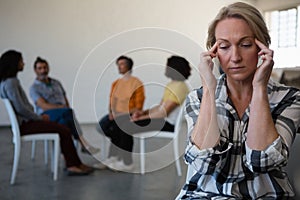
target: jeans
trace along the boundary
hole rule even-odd
[[[60,108],[56,109],[51,109],[44,112],[41,114],[46,114],[50,117],[50,121],[59,123],[60,124],[67,126],[69,128],[70,128],[72,134],[75,139],[77,140],[79,139],[79,135],[82,135],[82,131],[76,118],[72,109],[70,108]]]

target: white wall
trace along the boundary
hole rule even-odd
[[[162,92],[160,84],[164,84],[168,81],[164,76],[164,68],[167,57],[173,54],[177,54],[187,58],[193,67],[193,74],[188,83],[191,88],[199,87],[200,83],[196,69],[199,53],[204,46],[208,24],[223,5],[233,1],[227,0],[223,1],[217,0],[204,1],[200,0],[166,0],[162,1],[154,0],[89,0],[85,1],[75,0],[66,0],[62,1],[56,0],[47,1],[33,0],[0,0],[0,53],[10,49],[16,49],[23,53],[25,68],[23,72],[18,75],[26,92],[34,79],[33,62],[38,55],[48,60],[51,70],[50,75],[61,80],[67,92],[68,97],[75,110],[80,122],[95,122],[107,112],[110,85],[118,76],[114,61],[120,54],[125,54],[133,58],[135,62],[134,74],[142,79],[146,84],[146,107],[159,102]],[[0,112],[0,124],[5,124],[7,120],[5,112]],[[0,103],[0,110],[3,111],[3,107]]]

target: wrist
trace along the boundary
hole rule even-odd
[[[257,86],[253,86],[253,95],[256,95],[267,94],[267,86],[261,85],[255,85]]]
[[[211,88],[205,87],[203,85],[203,96],[208,96],[214,99],[215,97],[215,88]]]

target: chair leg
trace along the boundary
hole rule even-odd
[[[50,164],[51,172],[54,172],[54,167],[55,169],[54,163],[55,149],[55,140],[51,140],[47,141],[50,143],[50,162],[51,160]]]
[[[140,160],[141,170],[141,174],[145,174],[145,140],[144,138],[140,138]]]
[[[31,159],[32,161],[35,157],[35,146],[36,142],[34,139],[32,142],[31,155]]]
[[[59,139],[55,140],[54,141],[52,144],[53,144],[53,148],[52,150],[53,154],[52,158],[53,177],[54,180],[57,180],[58,174],[58,170],[59,156],[60,152]]]
[[[12,184],[12,186],[15,182],[16,177],[17,173],[18,166],[19,164],[20,152],[21,144],[14,144],[14,156],[13,167],[11,177],[10,184]]]
[[[48,163],[48,140],[44,140],[44,160],[45,158],[44,162],[45,160],[45,165],[49,164]]]
[[[178,142],[178,137],[175,137],[173,141],[174,151],[174,155],[176,166],[178,176],[181,176],[182,175],[181,170],[180,162]]]

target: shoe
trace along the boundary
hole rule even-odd
[[[96,169],[101,170],[109,168],[109,166],[111,166],[114,162],[118,161],[117,157],[112,156],[105,160],[100,163],[97,163],[93,165],[93,168]]]
[[[97,148],[90,146],[84,146],[86,147],[82,146],[81,151],[83,153],[89,154],[92,155],[97,153],[101,151],[99,150],[101,149]]]
[[[94,172],[94,168],[86,165],[85,164],[81,164],[79,167],[80,169],[88,173],[90,173]]]
[[[102,162],[105,166],[109,166],[118,161],[118,158],[114,156],[112,156],[103,161]]]
[[[99,170],[103,170],[108,168],[106,164],[105,166],[103,163],[95,163],[93,166],[93,168]]]
[[[67,169],[66,171],[68,176],[81,176],[88,175],[94,171],[94,169],[83,164],[80,164],[82,165],[76,167],[72,167],[72,169]]]
[[[119,171],[132,171],[134,167],[133,163],[132,163],[128,165],[126,165],[123,161],[123,160],[115,162],[110,166],[109,166],[111,169]]]
[[[85,171],[75,171],[67,170],[67,175],[70,176],[83,176],[91,174]]]

